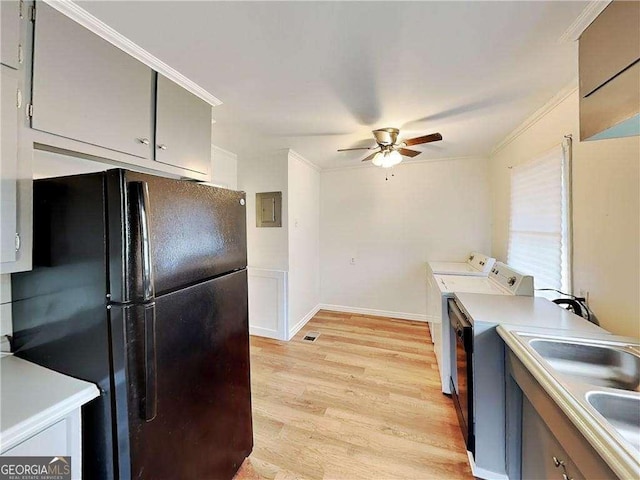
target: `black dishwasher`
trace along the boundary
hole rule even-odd
[[[473,365],[472,361],[473,349],[473,329],[465,314],[461,311],[454,299],[448,299],[448,310],[455,346],[455,367],[457,382],[450,378],[452,396],[468,452],[475,453],[474,419],[473,408]]]

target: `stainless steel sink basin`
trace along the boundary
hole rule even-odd
[[[640,451],[640,397],[635,397],[604,392],[589,392],[586,396],[589,404],[628,442],[637,450]]]
[[[630,349],[624,349],[610,345],[582,343],[540,338],[534,338],[529,341],[530,346],[557,372],[593,385],[630,391],[640,391],[640,356],[636,354]]]

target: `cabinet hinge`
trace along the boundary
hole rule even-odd
[[[20,0],[19,3],[19,18],[22,19],[24,18],[24,0]]]
[[[33,117],[33,104],[28,104],[26,108],[26,113],[29,118]]]
[[[16,105],[17,109],[20,109],[22,105],[22,93],[20,89],[17,89],[16,94]]]
[[[23,48],[21,44],[19,44],[18,47],[18,63],[21,64],[23,63],[24,59],[23,52]]]
[[[16,233],[15,236],[15,249],[17,253],[20,249],[21,245],[21,241],[19,233]]]
[[[29,9],[29,19],[31,22],[35,22],[36,16],[36,11],[35,2]]]

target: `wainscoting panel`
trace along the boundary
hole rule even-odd
[[[282,340],[288,340],[287,313],[287,271],[263,269],[248,267],[249,324],[250,334]]]

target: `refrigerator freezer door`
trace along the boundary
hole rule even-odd
[[[148,193],[146,210],[151,249],[151,265],[154,277],[155,295],[162,295],[238,269],[245,268],[247,263],[246,244],[246,210],[243,193],[203,185],[192,182],[171,179],[122,170],[107,171],[107,193],[109,208],[109,219],[110,277],[112,301],[119,302],[140,301],[144,288],[142,274],[143,259],[140,236],[136,221],[138,209],[128,184],[136,182],[144,183]]]
[[[157,371],[157,414],[153,420],[147,421],[140,406],[145,390],[143,362],[135,358],[145,352],[141,345],[135,346],[143,337],[144,315],[140,315],[137,322],[128,321],[128,352],[129,422],[132,478],[161,478],[184,479],[204,478],[231,479],[253,446],[250,395],[247,284],[246,269],[155,298],[155,348]]]

